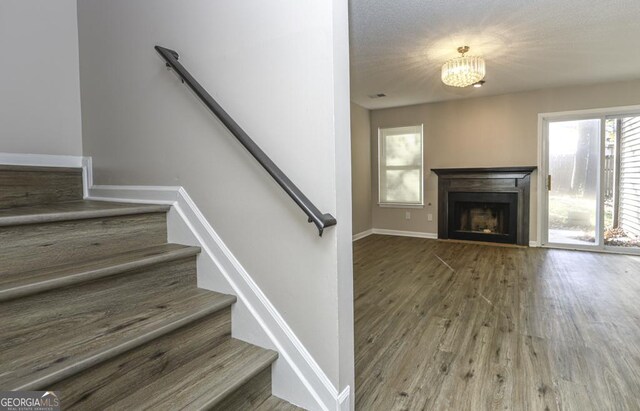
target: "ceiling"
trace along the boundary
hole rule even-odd
[[[372,109],[499,94],[552,87],[636,79],[640,79],[640,4],[639,0],[431,0],[350,0],[351,100],[362,106]],[[480,89],[469,88],[459,89],[445,86],[440,79],[440,67],[445,61],[458,55],[456,48],[463,45],[471,46],[469,54],[485,57],[487,67],[486,84]],[[388,97],[373,99],[368,96],[383,92]]]

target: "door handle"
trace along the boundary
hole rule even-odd
[[[551,175],[548,175],[547,178],[547,187],[548,191],[551,191],[551,187],[552,187],[551,183],[552,179]]]

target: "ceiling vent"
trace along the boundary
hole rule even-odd
[[[386,97],[386,94],[382,93],[376,93],[378,94],[373,94],[368,96],[369,98],[374,99],[382,98]]]

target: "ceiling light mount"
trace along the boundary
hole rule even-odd
[[[457,50],[464,58],[464,54],[468,52],[470,49],[470,47],[468,46],[462,46],[457,48]]]
[[[482,80],[486,73],[485,62],[483,58],[475,56],[464,56],[470,50],[470,46],[460,46],[457,50],[462,56],[454,58],[446,62],[442,67],[441,79],[445,85],[456,87],[467,87]]]

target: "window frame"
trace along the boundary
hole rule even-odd
[[[399,208],[424,208],[424,137],[424,123],[409,126],[389,127],[378,127],[378,207]],[[400,129],[414,127],[419,128],[420,132],[420,145],[421,149],[420,158],[420,164],[419,168],[416,166],[386,166],[386,157],[383,166],[383,137],[383,131],[386,130]],[[382,201],[382,192],[383,172],[390,170],[399,170],[397,169],[411,170],[418,168],[420,171],[420,199],[419,203],[391,202],[386,202]]]

